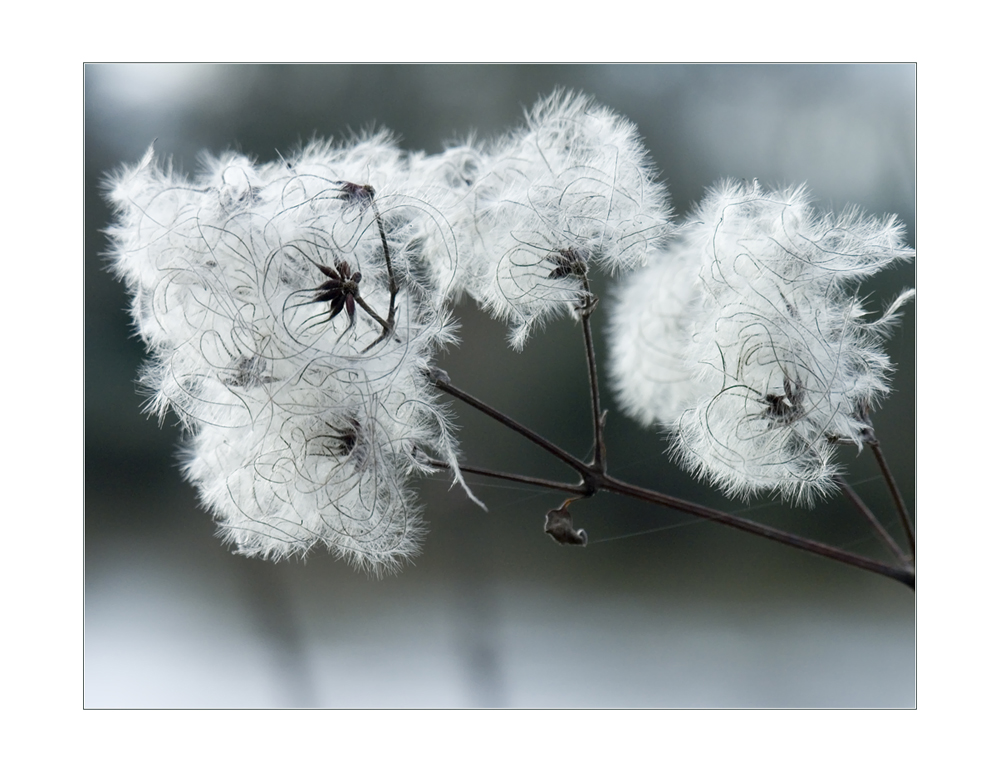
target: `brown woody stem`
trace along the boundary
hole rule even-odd
[[[915,557],[915,536],[912,521],[895,480],[889,468],[877,439],[869,443],[874,454],[883,476],[889,488],[906,534],[911,551]]]
[[[584,275],[583,279],[586,296],[584,301],[585,305],[580,311],[584,337],[590,387],[593,425],[594,429],[594,453],[592,467],[603,473],[607,468],[603,432],[605,415],[601,412],[597,369],[590,318],[596,305],[597,301],[590,293],[589,283]]]
[[[834,478],[837,484],[845,495],[866,519],[877,534],[901,563],[906,564],[911,562],[910,558],[905,554],[896,542],[878,520],[865,503],[849,484],[839,475]]]
[[[605,490],[717,522],[788,546],[894,579],[915,590],[915,571],[910,567],[903,568],[887,564],[828,545],[688,501],[626,483],[608,475],[591,464],[586,464],[508,416],[452,385],[446,373],[440,370],[433,370],[428,375],[436,386],[524,436],[581,474],[583,478],[577,486],[534,478],[468,467],[459,467],[469,472],[577,494],[582,497],[594,495],[598,490]]]

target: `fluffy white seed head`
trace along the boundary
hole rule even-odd
[[[469,291],[492,314],[511,323],[511,342],[517,348],[522,347],[532,326],[566,308],[577,306],[586,295],[583,279],[591,264],[612,272],[644,264],[650,249],[660,244],[670,232],[670,211],[665,187],[655,182],[647,154],[633,124],[582,96],[557,94],[540,102],[527,116],[527,127],[496,144],[485,155],[482,168],[465,200],[471,224]]]
[[[149,409],[162,417],[171,409],[192,434],[185,468],[226,537],[240,553],[275,558],[305,553],[318,544],[372,569],[390,567],[414,554],[422,530],[405,481],[416,471],[427,471],[425,451],[458,467],[450,429],[424,374],[433,352],[453,335],[446,316],[427,300],[429,290],[407,266],[423,209],[410,203],[403,160],[386,135],[376,135],[344,148],[314,143],[290,160],[261,165],[235,154],[206,160],[206,170],[192,181],[157,166],[151,150],[137,167],[125,169],[114,179],[110,196],[118,211],[111,231],[116,269],[132,291],[134,322],[153,355],[142,379],[151,394]],[[391,299],[386,246],[401,288]],[[361,306],[362,301],[385,321],[394,306],[391,334]]]
[[[838,217],[815,213],[803,188],[767,192],[758,185],[728,181],[712,190],[684,226],[682,239],[648,270],[648,286],[628,285],[616,310],[614,349],[620,396],[627,410],[645,421],[655,420],[676,434],[675,453],[694,472],[735,495],[771,492],[806,503],[834,487],[836,443],[862,444],[873,436],[867,413],[888,391],[891,366],[880,345],[900,304],[913,295],[906,292],[881,319],[869,322],[855,291],[860,280],[895,261],[911,258],[914,252],[904,246],[902,228],[894,219],[876,220],[852,211]],[[692,291],[658,292],[655,281],[668,282],[693,270],[698,274]],[[642,342],[622,341],[628,330]]]

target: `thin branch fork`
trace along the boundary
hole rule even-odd
[[[877,561],[777,529],[657,492],[643,489],[606,476],[600,488],[711,520],[805,551],[835,560],[842,563],[883,575],[901,582],[915,590],[915,572],[909,568],[902,568]]]
[[[838,483],[849,500],[861,511],[877,534],[887,545],[902,565],[894,566],[727,513],[624,482],[608,475],[603,433],[605,414],[601,411],[596,361],[590,319],[598,300],[591,294],[585,268],[572,250],[560,250],[549,259],[557,266],[549,276],[576,274],[582,279],[583,293],[577,308],[583,329],[589,379],[594,437],[593,462],[585,463],[524,425],[453,385],[445,371],[434,368],[429,369],[429,378],[436,387],[482,412],[528,439],[579,473],[582,479],[576,485],[473,467],[459,466],[461,471],[575,494],[576,498],[588,498],[602,490],[612,492],[700,517],[798,549],[897,580],[915,590],[915,571],[912,560],[906,556],[870,510],[846,482],[838,478]],[[872,446],[895,501],[912,549],[915,543],[908,513],[876,440]],[[586,544],[586,536],[580,530],[572,541],[556,538],[564,543]],[[568,506],[576,499],[571,497],[558,511],[569,521]],[[441,461],[431,465],[446,467]]]
[[[377,224],[380,236],[384,254],[389,282],[390,297],[387,324],[385,331],[379,340],[390,334],[394,324],[395,304],[398,291],[398,287],[392,266],[390,254],[382,218],[379,210],[375,202],[374,193],[370,203],[374,214],[375,220]]]
[[[393,326],[385,320],[365,301],[359,295],[355,295],[354,300],[367,314],[383,328],[383,334],[376,343],[382,340],[385,336],[392,332]]]
[[[459,466],[460,470],[464,472],[533,485],[575,494],[581,498],[592,496],[601,490],[612,492],[717,522],[788,546],[894,579],[913,589],[915,588],[915,571],[910,567],[894,566],[711,508],[627,483],[610,476],[595,463],[589,464],[581,461],[532,430],[453,385],[445,371],[434,369],[428,372],[430,379],[436,387],[468,404],[522,435],[565,463],[581,475],[581,482],[575,485],[473,467]],[[442,462],[432,462],[440,468],[449,468]]]
[[[907,564],[912,562],[912,558],[906,555],[889,533],[881,524],[864,501],[858,495],[845,479],[837,474],[835,481],[843,493],[867,520],[870,526],[895,556],[900,563]]]
[[[529,428],[519,423],[505,414],[495,409],[452,384],[446,372],[437,368],[433,368],[427,372],[433,384],[439,389],[464,402],[525,437],[568,465],[586,478],[593,473],[593,469],[588,465]]]
[[[889,468],[879,443],[877,439],[868,443],[874,454],[883,476],[890,490],[899,517],[906,533],[911,552],[915,559],[915,536],[912,521],[897,484]]]

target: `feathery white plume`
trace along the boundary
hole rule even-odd
[[[588,301],[583,280],[591,264],[610,272],[634,268],[646,261],[648,251],[662,242],[671,231],[668,198],[664,186],[655,182],[648,156],[633,124],[584,96],[557,93],[537,104],[527,117],[527,126],[483,153],[483,162],[465,200],[470,227],[468,290],[491,314],[512,324],[510,341],[517,350],[524,345],[531,327],[564,309],[573,310]]]
[[[118,221],[111,229],[116,269],[134,294],[133,317],[153,356],[142,381],[152,394],[148,409],[162,417],[172,409],[191,433],[185,468],[227,539],[242,554],[276,558],[305,553],[318,544],[371,569],[390,567],[416,553],[422,528],[405,482],[415,471],[429,471],[425,449],[457,469],[456,452],[447,421],[424,374],[433,352],[453,334],[443,311],[422,301],[427,293],[406,271],[407,252],[423,210],[408,218],[408,199],[394,185],[405,178],[403,159],[385,134],[378,134],[343,148],[317,142],[287,161],[259,165],[235,153],[206,161],[207,169],[192,182],[157,166],[151,150],[137,167],[125,169],[115,178],[110,196],[117,209]],[[400,288],[391,292],[386,247]]]
[[[833,461],[835,443],[862,444],[873,436],[867,413],[887,393],[891,365],[880,346],[900,305],[913,295],[905,292],[882,318],[869,323],[855,289],[860,280],[896,261],[910,259],[914,252],[904,246],[902,229],[895,219],[869,219],[854,210],[838,217],[814,213],[803,188],[767,192],[756,183],[725,182],[713,189],[684,225],[679,241],[630,280],[616,307],[612,330],[615,374],[620,383],[618,394],[627,411],[646,422],[656,421],[676,434],[676,454],[696,473],[736,496],[771,491],[806,503],[832,488],[837,470]]]

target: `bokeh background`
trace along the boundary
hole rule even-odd
[[[358,65],[302,66],[214,65],[90,65],[85,68],[86,210],[86,447],[85,703],[86,707],[907,707],[916,705],[914,593],[897,583],[715,525],[605,494],[574,506],[574,518],[592,540],[584,550],[558,546],[542,532],[545,512],[562,502],[557,493],[470,479],[489,511],[485,514],[439,477],[418,482],[430,532],[422,555],[397,575],[375,580],[324,553],[276,565],[230,555],[177,469],[178,429],[144,417],[134,381],[144,353],[129,324],[125,291],[106,270],[108,210],[101,197],[101,179],[120,164],[136,162],[151,142],[182,170],[197,170],[199,153],[238,149],[267,162],[315,136],[338,136],[387,125],[405,148],[436,152],[452,137],[491,136],[521,123],[523,110],[558,86],[586,92],[636,122],[682,216],[721,177],[757,178],[769,185],[808,183],[819,206],[839,210],[854,203],[872,214],[897,213],[915,246],[915,65],[654,65],[574,66]],[[582,456],[591,445],[587,384],[580,330],[568,319],[551,324],[518,355],[506,348],[504,328],[467,303],[458,309],[464,343],[440,358],[454,382]],[[610,471],[617,476],[879,558],[889,558],[855,511],[837,499],[800,511],[770,501],[734,502],[693,481],[664,455],[665,441],[616,411],[605,383]],[[896,365],[895,392],[875,415],[876,431],[915,516],[915,308],[911,305],[887,349]],[[574,481],[571,475],[521,438],[458,404],[456,412],[467,463]],[[849,478],[894,534],[900,532],[872,457],[844,449]],[[915,265],[884,273],[863,288],[874,311],[915,280]],[[599,309],[597,349],[603,362],[605,320]],[[613,280],[598,279],[597,292],[611,292]]]

